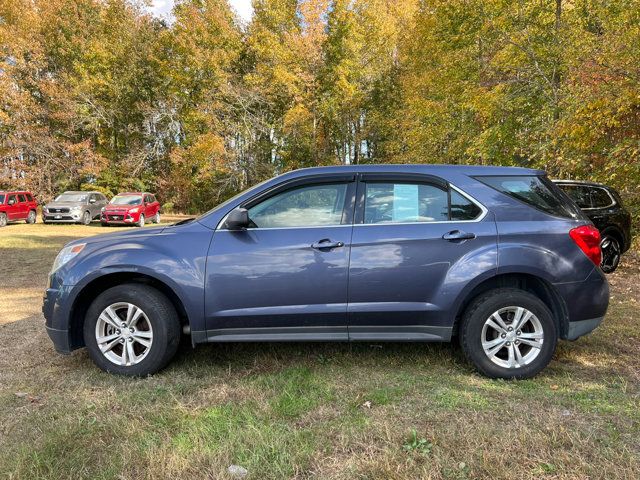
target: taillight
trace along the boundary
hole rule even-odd
[[[600,233],[597,228],[591,225],[584,225],[570,230],[569,234],[574,241],[591,261],[596,265],[599,266],[602,260],[602,254],[600,246],[601,238]]]

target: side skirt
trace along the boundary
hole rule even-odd
[[[221,329],[202,331],[191,331],[192,345],[204,343],[249,342],[348,342],[447,342],[451,340],[452,328],[414,325],[404,326],[383,327],[377,326],[365,326],[349,327],[348,332],[346,327],[301,327],[261,328]]]

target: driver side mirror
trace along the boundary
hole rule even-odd
[[[225,227],[229,230],[242,230],[248,228],[249,224],[249,218],[247,209],[243,208],[236,208],[229,213],[225,222]]]

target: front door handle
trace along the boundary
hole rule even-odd
[[[319,250],[325,250],[342,247],[344,246],[344,242],[338,241],[339,242],[334,242],[327,238],[326,238],[312,244],[311,248]]]
[[[475,234],[469,232],[465,232],[458,230],[454,230],[444,234],[442,238],[446,240],[454,242],[457,241],[470,240],[476,238]]]

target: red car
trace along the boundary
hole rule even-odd
[[[0,227],[6,226],[10,222],[24,220],[31,225],[36,222],[37,216],[36,212],[37,208],[37,204],[32,194],[26,191],[0,191]]]
[[[100,219],[103,226],[114,225],[135,225],[139,227],[143,226],[148,219],[155,223],[160,223],[160,205],[153,194],[145,192],[127,192],[125,193],[120,193],[111,199],[111,201],[102,210]]]

